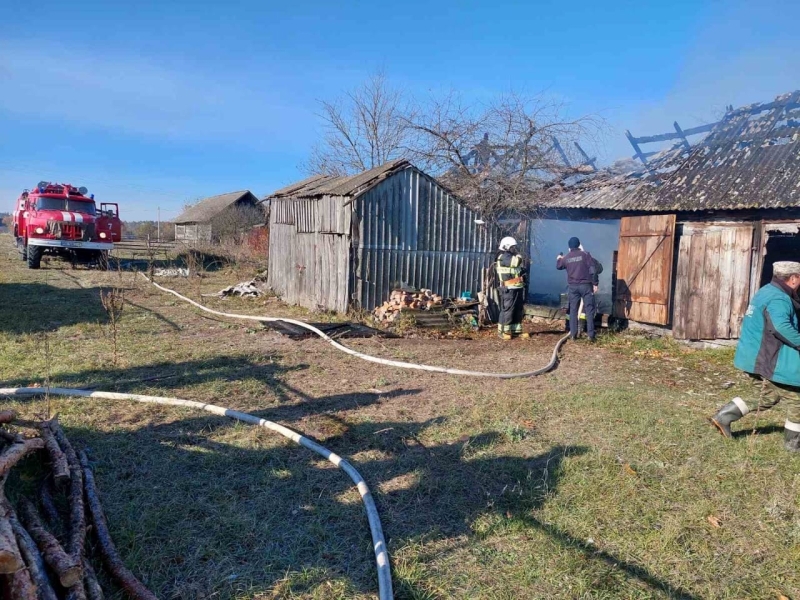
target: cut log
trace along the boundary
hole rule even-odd
[[[4,429],[0,428],[0,439],[7,443],[11,444],[16,443],[20,443],[24,442],[24,438],[20,434],[11,432]]]
[[[0,506],[0,573],[7,574],[13,573],[23,568],[24,564],[17,544],[7,510],[2,506]]]
[[[49,455],[52,466],[53,477],[56,485],[60,487],[65,485],[70,480],[70,472],[66,456],[60,447],[52,431],[47,422],[45,422],[40,430],[46,449]]]
[[[10,410],[4,410],[0,412],[0,423],[9,423],[15,420],[17,416],[15,412]]]
[[[47,523],[51,528],[55,528],[61,522],[59,513],[53,497],[52,480],[47,476],[42,482],[39,488],[39,499],[43,515]]]
[[[40,438],[30,438],[20,442],[18,441],[5,448],[0,455],[0,476],[7,474],[10,469],[29,453],[44,447],[44,441]]]
[[[10,575],[11,585],[11,596],[12,600],[38,600],[37,593],[37,589],[28,570],[23,568]]]
[[[82,580],[82,569],[80,559],[76,559],[67,553],[55,537],[45,528],[35,507],[29,500],[23,498],[20,504],[20,514],[27,530],[36,543],[46,563],[56,574],[62,587],[69,588]]]
[[[58,600],[54,590],[47,576],[43,559],[34,541],[18,519],[13,509],[5,498],[0,498],[0,502],[5,506],[21,554],[27,567],[30,577],[38,590],[39,600]]]
[[[84,583],[86,591],[87,600],[104,600],[104,593],[99,583],[95,572],[89,561],[85,557],[83,561]]]
[[[65,455],[69,466],[70,474],[68,537],[67,550],[71,556],[79,561],[84,554],[84,549],[86,529],[86,520],[83,493],[83,475],[80,463],[76,453],[59,423],[56,416],[49,421],[48,425]]]
[[[85,453],[81,452],[80,458],[89,513],[99,544],[100,553],[106,566],[113,577],[126,592],[135,600],[157,600],[155,595],[142,584],[124,564],[117,551],[111,538],[96,488],[94,478]]]
[[[84,586],[83,581],[79,581],[79,582],[69,588],[65,596],[65,600],[87,600],[86,592]]]

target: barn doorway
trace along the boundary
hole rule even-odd
[[[800,226],[792,224],[793,225],[765,225],[767,240],[766,239],[764,261],[761,276],[760,286],[764,286],[772,280],[773,274],[773,263],[781,261],[800,261]]]

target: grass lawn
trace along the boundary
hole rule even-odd
[[[800,599],[800,458],[782,450],[782,410],[744,418],[736,440],[724,440],[704,421],[718,406],[748,389],[731,365],[731,352],[693,351],[669,342],[628,335],[602,338],[600,344],[568,343],[557,371],[535,379],[500,381],[464,378],[383,367],[351,358],[319,340],[291,341],[257,325],[211,318],[125,273],[75,269],[54,260],[31,272],[15,254],[9,236],[0,236],[0,386],[51,384],[170,396],[215,403],[272,419],[312,437],[353,462],[373,489],[390,550],[397,599],[657,598]],[[122,402],[54,398],[20,402],[2,401],[29,417],[57,413],[74,444],[90,453],[112,533],[128,566],[162,599],[240,598],[375,599],[377,583],[368,527],[358,495],[345,475],[321,458],[269,432],[190,410]],[[528,371],[545,364],[559,333],[542,333],[527,341],[502,342],[486,335],[471,339],[348,339],[347,345],[380,356],[461,368]],[[229,269],[198,278],[165,279],[163,283],[196,299],[253,275]],[[203,299],[203,303],[232,312],[310,318],[306,312],[271,299]],[[111,287],[125,288],[125,304],[118,327],[118,361],[99,293]],[[12,493],[26,482],[19,473],[6,485]],[[124,597],[109,585],[110,598]]]

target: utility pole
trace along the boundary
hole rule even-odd
[[[158,213],[157,228],[157,241],[160,242],[160,205],[157,209]]]

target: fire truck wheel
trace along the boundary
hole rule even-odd
[[[17,246],[22,260],[25,261],[27,260],[27,246],[23,243],[25,242],[21,238],[17,240]]]
[[[28,268],[33,269],[39,269],[44,248],[40,246],[28,246],[27,251],[27,258]]]

